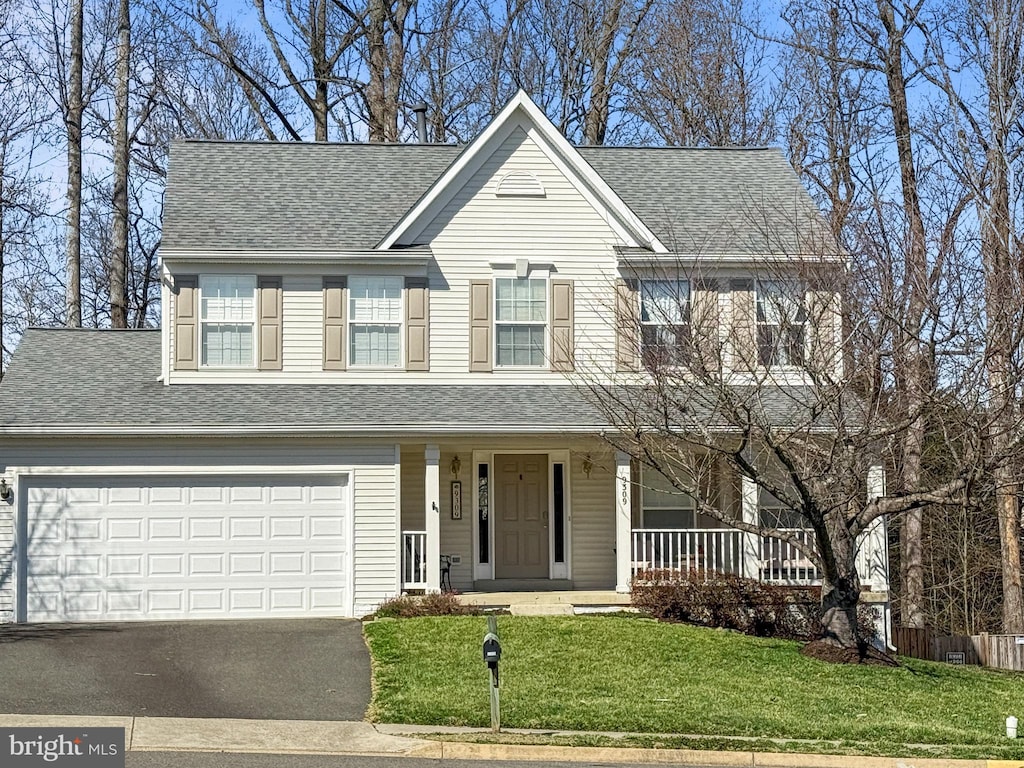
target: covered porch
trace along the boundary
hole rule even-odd
[[[465,593],[569,591],[613,591],[627,594],[632,580],[656,573],[722,572],[784,585],[815,585],[821,577],[811,561],[790,542],[738,531],[688,508],[678,493],[671,493],[649,472],[642,472],[626,454],[613,452],[600,440],[579,438],[568,440],[509,436],[448,444],[413,444],[400,446],[400,479],[401,495],[399,591],[406,592],[453,590]],[[736,519],[785,529],[801,541],[812,542],[812,532],[786,523],[793,523],[751,479],[723,470],[716,477],[714,495],[721,509]],[[886,541],[881,522],[863,538],[857,560],[864,588],[877,592],[888,592]],[[881,466],[873,469],[865,495],[884,493],[884,476]]]

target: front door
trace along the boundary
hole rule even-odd
[[[549,578],[548,524],[549,520],[547,455],[495,455],[497,488],[495,493],[496,521],[495,539],[497,560],[495,578]]]

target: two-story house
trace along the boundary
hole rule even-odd
[[[689,305],[707,307],[721,328],[742,326],[770,337],[780,309],[758,310],[785,282],[784,263],[797,247],[794,221],[817,217],[809,197],[778,150],[572,147],[522,92],[468,146],[180,141],[171,147],[162,248],[162,328],[157,331],[34,329],[27,331],[0,388],[0,620],[59,621],[362,615],[401,591],[441,588],[443,554],[456,590],[546,589],[626,591],[637,569],[698,564],[777,581],[814,581],[807,561],[709,520],[601,438],[614,424],[585,394],[581,381],[643,383],[645,355],[668,351]],[[721,473],[717,498],[732,514],[753,520],[770,503],[746,479]],[[837,338],[835,325],[791,333],[805,321],[797,297],[787,328],[791,344],[759,361],[766,366],[798,364],[806,337]],[[700,281],[667,277],[666,264],[704,264]],[[754,279],[754,265],[768,259],[778,267],[772,281]],[[886,592],[884,566],[864,573],[872,590]],[[885,541],[876,537],[864,545],[865,559],[882,557]],[[623,312],[637,321],[632,332],[622,326]]]

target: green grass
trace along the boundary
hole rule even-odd
[[[1024,675],[904,659],[900,669],[831,665],[800,656],[798,643],[746,637],[735,633],[625,617],[583,616],[579,617],[503,617],[498,620],[503,649],[501,668],[502,725],[508,727],[825,740],[860,744],[849,748],[868,754],[881,749],[893,754],[893,745],[949,745],[943,754],[1024,758],[1024,750],[1002,737],[1006,715],[1024,716]],[[384,722],[484,726],[489,724],[487,672],[479,654],[487,620],[481,617],[445,617],[372,622],[364,627],[374,662],[374,692],[371,717]],[[753,749],[742,743],[736,749]]]

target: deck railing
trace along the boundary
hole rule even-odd
[[[632,576],[652,571],[680,574],[688,572],[716,572],[740,575],[746,573],[757,574],[761,581],[783,584],[816,584],[820,579],[818,572],[807,558],[792,543],[768,537],[752,537],[732,529],[633,529],[632,534]],[[813,541],[813,532],[800,529],[786,530],[803,541]],[[746,556],[755,562],[744,564],[745,544],[750,542]]]
[[[427,583],[427,568],[426,549],[427,531],[403,531],[402,536],[403,541],[402,552],[402,590],[421,589],[426,589]]]

